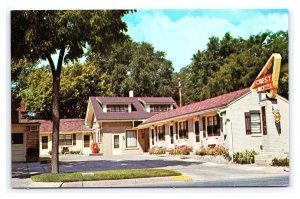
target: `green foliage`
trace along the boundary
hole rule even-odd
[[[212,147],[200,148],[200,149],[196,151],[196,155],[205,156],[205,155],[218,156],[224,156],[222,157],[227,158],[231,157],[229,155],[228,149],[225,149],[225,147],[221,145],[219,145]]]
[[[153,147],[149,150],[149,154],[152,154],[150,155],[155,154],[166,154],[166,149],[162,147]]]
[[[198,51],[192,56],[192,62],[180,71],[179,75],[182,81],[183,89],[183,103],[187,104],[209,98],[226,93],[251,86],[256,77],[272,53],[280,53],[282,57],[282,64],[279,83],[279,94],[288,99],[288,35],[287,31],[280,31],[273,33],[268,31],[264,33],[260,33],[256,35],[251,35],[248,39],[234,38],[228,33],[225,34],[223,38],[213,37],[209,38],[206,50]],[[266,42],[266,37],[269,40]]]
[[[287,158],[274,158],[272,161],[272,166],[289,166],[289,159]]]
[[[172,63],[165,58],[165,53],[160,51],[156,51],[152,45],[144,42],[140,43],[134,42],[129,40],[123,43],[119,43],[114,45],[110,53],[104,58],[99,53],[90,53],[88,57],[88,61],[98,66],[102,72],[107,73],[110,77],[110,84],[113,85],[112,90],[115,96],[128,96],[129,90],[134,90],[134,96],[173,96],[175,92],[171,84],[173,71]]]
[[[126,170],[116,170],[98,171],[76,172],[54,174],[46,173],[32,176],[31,179],[35,182],[67,182],[84,181],[88,181],[111,180],[125,179],[142,178],[157,177],[170,176],[180,176],[181,174],[182,173],[176,171],[163,169],[130,169]],[[83,173],[92,173],[93,175],[88,176],[84,176]]]
[[[169,154],[174,155],[189,155],[191,151],[192,152],[193,151],[192,147],[186,146],[178,146],[176,147],[174,148],[176,149],[170,149],[168,150]]]
[[[111,85],[109,82],[109,76],[105,73],[99,72],[99,68],[94,65],[82,64],[76,63],[76,64],[67,66],[62,68],[62,75],[60,89],[60,114],[62,118],[84,118],[87,106],[87,101],[90,96],[112,96]],[[37,118],[50,119],[51,117],[51,95],[52,91],[51,86],[52,79],[50,70],[46,67],[42,67],[34,70],[29,74],[25,73],[21,75],[22,82],[21,97],[26,104],[27,111],[35,112]]]
[[[255,155],[258,155],[258,153],[253,150],[249,151],[245,150],[247,151],[241,152],[237,152],[233,154],[233,158],[234,162],[238,163],[239,164],[253,164],[255,161]]]

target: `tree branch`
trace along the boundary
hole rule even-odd
[[[53,76],[55,75],[56,69],[55,71],[55,66],[52,58],[51,55],[47,55],[47,58],[49,62]]]
[[[59,56],[58,62],[57,65],[57,71],[58,75],[60,75],[62,66],[62,61],[63,63],[65,52],[65,46],[63,46],[60,51]]]

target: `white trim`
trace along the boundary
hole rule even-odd
[[[191,117],[199,115],[203,115],[203,114],[216,111],[221,108],[225,108],[228,106],[220,106],[222,107],[217,107],[212,109],[208,109],[203,111],[199,111],[192,113],[178,116],[170,118],[167,119],[154,122],[147,123],[145,124],[141,124],[137,127],[136,127],[137,129],[144,128],[147,126],[156,125],[160,123],[166,123],[176,120],[187,120],[182,118],[184,118]]]

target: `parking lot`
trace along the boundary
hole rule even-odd
[[[227,164],[219,164],[208,162],[203,162],[196,159],[192,156],[165,156],[167,155],[157,156],[144,154],[142,155],[132,155],[112,156],[108,157],[104,156],[70,155],[64,155],[60,156],[60,172],[90,171],[101,170],[128,169],[157,168],[172,169],[181,172],[183,176],[188,176],[190,180],[200,182],[221,180],[236,179],[265,178],[282,176],[287,177],[289,174],[284,168],[267,166],[247,165]],[[19,179],[28,179],[30,175],[46,172],[50,172],[51,166],[49,161],[42,161],[42,163],[13,163],[12,172],[12,186],[15,187],[14,184]],[[16,187],[22,187],[21,184]]]

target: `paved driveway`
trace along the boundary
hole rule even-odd
[[[283,176],[287,176],[290,174],[281,168],[268,166],[264,167],[260,166],[251,165],[219,164],[206,162],[202,162],[191,157],[182,159],[180,156],[164,156],[166,155],[158,156],[145,154],[143,155],[133,155],[111,156],[110,157],[104,156],[67,155],[60,156],[60,172],[86,171],[101,170],[124,169],[160,168],[171,169],[179,171],[185,176],[187,176],[193,181],[210,181],[217,180],[240,179],[263,178]],[[33,174],[46,172],[50,172],[50,163],[41,164],[37,163],[28,163],[27,167],[21,164],[17,165],[13,164],[12,178],[20,178],[20,175],[24,177],[27,169],[29,170],[30,174]]]

